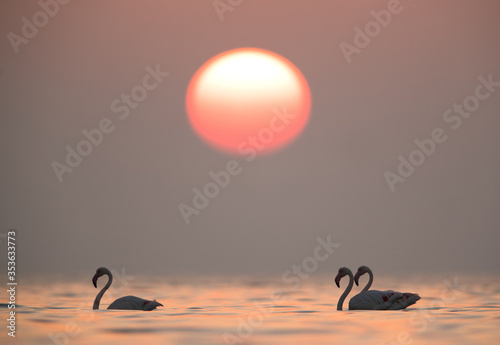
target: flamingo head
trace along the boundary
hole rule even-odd
[[[105,274],[106,274],[105,269],[102,267],[101,267],[97,269],[95,274],[92,279],[93,284],[96,289],[97,287],[97,282],[98,278]]]
[[[368,272],[368,267],[366,266],[360,266],[358,269],[357,273],[355,275],[354,280],[357,286],[359,285],[358,282],[360,277],[364,274]]]
[[[341,267],[338,272],[337,276],[335,278],[335,282],[338,288],[339,287],[340,289],[340,282],[341,278],[347,275],[348,275],[348,269],[345,267]]]

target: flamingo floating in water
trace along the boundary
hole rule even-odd
[[[164,306],[155,300],[152,301],[133,296],[125,296],[120,298],[119,298],[109,305],[107,309],[137,310],[149,311],[154,309],[158,306]],[[106,285],[101,290],[97,295],[94,301],[93,309],[99,309],[100,302],[103,295],[111,285],[113,280],[113,277],[111,273],[106,267],[101,267],[97,269],[92,281],[95,287],[97,288],[97,282],[98,278],[104,275],[107,275],[109,279]]]
[[[356,284],[358,284],[358,280],[360,276],[366,273],[370,273],[370,280],[363,290],[349,301],[349,310],[394,310],[403,309],[415,303],[421,298],[418,294],[408,293],[402,293],[390,290],[384,291],[372,290],[368,290],[373,281],[373,274],[367,266],[360,266],[356,275]],[[335,279],[336,285],[340,288],[340,281],[343,276],[349,276],[349,283],[346,289],[338,301],[337,310],[342,310],[344,300],[350,292],[353,286],[353,276],[351,270],[346,267],[341,267]]]

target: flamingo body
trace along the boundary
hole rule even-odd
[[[125,296],[120,298],[119,298],[110,304],[107,309],[135,310],[152,311],[150,310],[156,309],[157,306],[164,306],[155,300],[152,301],[141,298],[134,296]],[[113,277],[110,271],[106,267],[102,267],[97,269],[92,281],[95,287],[97,288],[97,281],[100,276],[104,275],[108,275],[108,280],[107,284],[103,287],[94,300],[93,309],[99,309],[99,305],[102,297],[107,290],[111,286],[113,279]]]
[[[140,310],[149,311],[154,309],[158,306],[164,306],[155,300],[152,301],[141,298],[134,296],[125,296],[120,298],[119,298],[110,304],[107,309],[112,309],[135,310]]]
[[[372,291],[363,291],[353,297],[349,302],[349,310],[387,310],[392,308],[396,301],[401,298],[401,294],[390,290],[384,291],[370,290]]]

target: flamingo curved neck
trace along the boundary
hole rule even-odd
[[[93,308],[94,309],[99,309],[99,305],[102,297],[111,285],[113,280],[113,277],[110,271],[106,269],[105,273],[108,277],[109,278],[107,283],[101,290],[97,295],[94,301]]]
[[[346,289],[339,299],[337,307],[337,310],[342,310],[343,303],[347,296],[350,292],[352,290],[353,284],[353,277],[352,272],[349,271],[348,273],[349,279],[349,283]]]
[[[371,286],[373,282],[373,274],[371,270],[371,269],[368,268],[367,271],[369,275],[369,280],[366,286],[364,287],[362,291],[368,291]]]

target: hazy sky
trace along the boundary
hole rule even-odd
[[[339,266],[369,265],[379,273],[485,271],[499,274],[500,244],[500,83],[500,26],[498,1],[383,1],[244,1],[219,16],[212,1],[72,1],[55,8],[54,1],[46,0],[51,16],[43,15],[38,1],[2,1],[0,5],[0,144],[0,232],[18,228],[18,271],[27,274],[38,272],[93,272],[98,266],[125,267],[130,273],[148,272],[160,275],[228,273],[247,274],[267,273],[279,275],[314,252],[318,237],[342,244],[318,270],[335,274]],[[191,77],[204,62],[221,52],[240,47],[257,47],[280,54],[295,64],[308,81],[313,101],[309,122],[299,138],[281,151],[246,162],[244,157],[231,156],[211,148],[192,131],[185,109],[185,93]],[[232,177],[229,185],[186,225],[178,204],[193,205],[193,188],[202,189],[211,179],[209,172],[222,170],[230,160],[238,160],[242,173]],[[85,138],[81,131],[99,128],[104,118],[104,128],[113,128],[81,163],[59,181],[52,166],[55,161],[65,164],[68,144],[73,149]],[[161,70],[160,83],[123,120],[111,109],[114,101],[141,84],[149,68]],[[397,177],[401,157],[422,163],[403,177]],[[429,155],[414,153],[416,142],[436,135],[432,145],[426,140]],[[374,13],[387,13],[388,6],[394,12],[384,27],[374,23]],[[363,41],[360,33],[367,25],[373,37]],[[393,192],[386,179],[392,172]],[[33,30],[33,20],[42,26]]]

